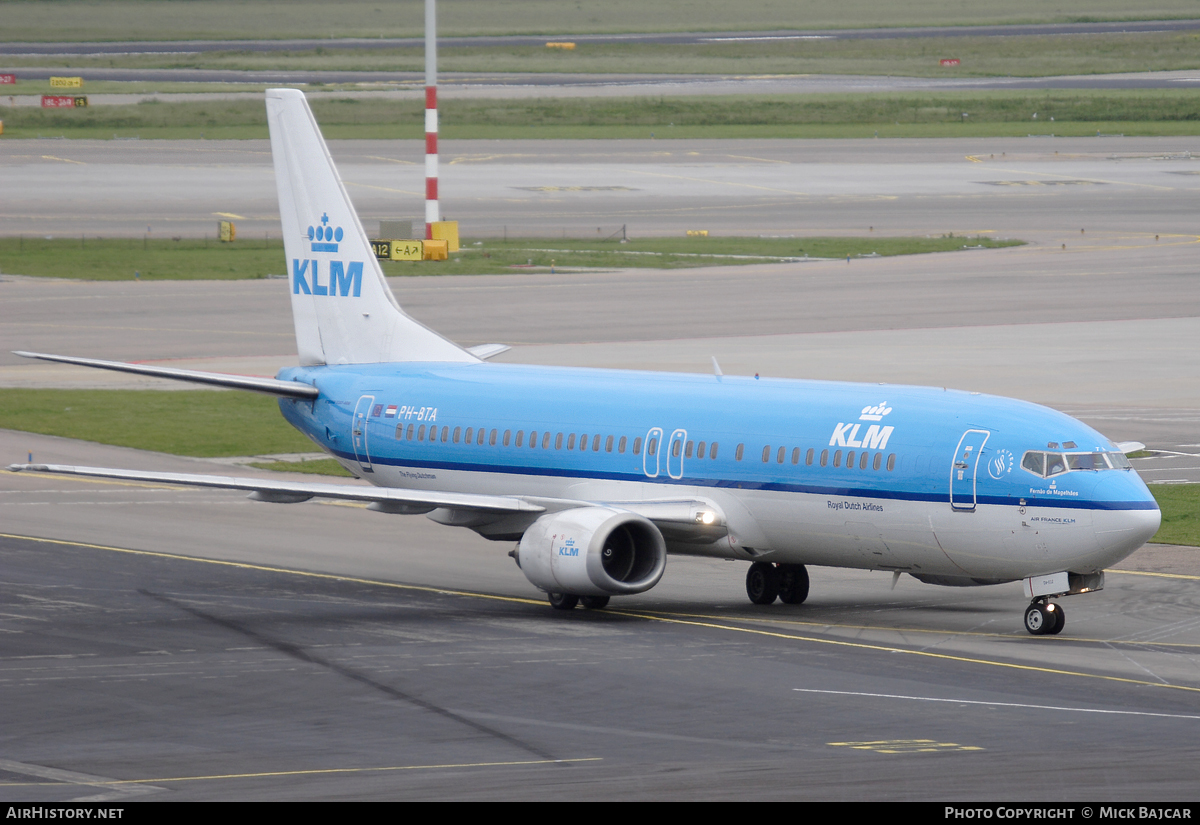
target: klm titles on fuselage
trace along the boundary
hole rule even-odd
[[[895,427],[870,424],[860,440],[858,434],[863,425],[855,422],[843,423],[838,422],[829,441],[829,446],[884,450]],[[864,407],[858,421],[879,421],[892,412],[892,408],[887,406],[886,401],[877,405]]]
[[[322,273],[319,259],[292,259],[293,293],[337,297],[360,297],[364,262],[358,261],[345,262],[338,260],[329,260],[325,283],[321,282]],[[313,252],[326,253],[337,252],[343,236],[343,228],[328,226],[328,215],[323,213],[320,226],[309,226],[306,233]]]

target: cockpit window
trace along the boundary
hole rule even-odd
[[[1041,477],[1051,477],[1065,472],[1084,471],[1097,471],[1113,469],[1130,469],[1131,465],[1122,452],[1059,453],[1036,451],[1025,452],[1022,462],[1022,468]]]

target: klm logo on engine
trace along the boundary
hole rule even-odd
[[[889,438],[894,430],[894,426],[883,426],[879,424],[870,424],[860,438],[859,432],[862,427],[861,421],[880,421],[893,410],[885,402],[875,405],[868,406],[863,408],[859,417],[859,422],[840,423],[836,425],[828,446],[858,448],[876,450],[886,449]]]
[[[328,269],[322,282],[321,262],[317,259],[292,259],[293,294],[300,294],[337,297],[361,297],[363,262],[359,261],[345,262],[333,259],[327,262]],[[324,253],[337,252],[344,235],[342,227],[329,226],[328,214],[322,214],[320,225],[307,227],[307,238],[311,245],[311,251]]]
[[[580,548],[576,544],[574,539],[567,539],[564,544],[558,548],[558,556],[574,557],[578,557]]]

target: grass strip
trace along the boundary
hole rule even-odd
[[[286,271],[282,241],[277,236],[273,239],[244,237],[232,243],[222,243],[215,239],[167,238],[103,238],[80,236],[74,238],[27,236],[0,238],[0,272],[19,275],[91,280],[236,280],[283,276]]]
[[[1162,515],[1162,522],[1159,530],[1151,540],[1155,543],[1200,546],[1200,484],[1154,484],[1149,487],[1159,505]]]
[[[314,444],[284,421],[274,398],[254,393],[204,390],[155,391],[38,389],[0,389],[0,427],[183,456],[218,457],[308,452],[314,451]]]
[[[334,459],[312,459],[303,461],[296,461],[253,462],[248,465],[256,468],[280,472],[288,472],[341,477],[354,477]]]
[[[774,262],[787,258],[903,255],[981,247],[990,248],[1017,245],[1022,241],[948,235],[943,237],[793,238],[690,237],[633,239],[626,243],[603,239],[553,238],[469,241],[447,261],[383,262],[385,276],[500,274],[510,273],[522,267],[604,268],[676,268]],[[95,280],[218,280],[281,277],[287,269],[281,240],[243,238],[231,243],[191,239],[124,239],[16,237],[0,239],[0,272],[27,276]]]
[[[815,0],[744,0],[735,4],[713,0],[659,0],[653,4],[634,0],[610,0],[602,5],[539,0],[440,0],[437,11],[439,32],[442,37],[540,33],[564,40],[563,33],[592,33],[761,30],[923,26],[1189,18],[1195,16],[1195,0],[1146,0],[1136,5],[1124,0],[1079,0],[1066,6],[1035,0],[1010,0],[1002,4],[980,0],[909,0],[903,3],[880,3],[876,0],[843,0],[837,4]],[[140,40],[422,37],[424,20],[422,0],[341,0],[335,10],[320,0],[275,0],[250,4],[236,0],[104,0],[5,0],[0,39],[7,41],[109,41]]]
[[[551,73],[761,75],[835,74],[950,78],[963,77],[1038,77],[1200,69],[1200,52],[1196,32],[1155,32],[987,37],[903,37],[891,39],[737,39],[689,44],[653,44],[581,41],[574,50],[548,49],[543,45],[444,47],[439,49],[439,70],[446,73],[546,72]],[[339,48],[336,42],[316,49],[265,52],[233,49],[215,52],[103,55],[56,58],[39,56],[0,58],[0,63],[9,68],[56,66],[83,73],[89,92],[94,89],[88,69],[185,69],[219,71],[423,72],[423,47],[378,49]],[[955,66],[941,66],[943,57],[960,60]],[[52,91],[43,79],[36,87],[40,93]]]
[[[1156,90],[1048,90],[956,92],[880,95],[871,94],[647,97],[643,98],[446,99],[440,107],[440,132],[442,139],[703,138],[955,136],[1084,135],[1100,133],[1149,134],[1195,134],[1200,131],[1200,96],[1191,88]],[[136,104],[69,109],[0,106],[6,139],[39,137],[177,139],[267,139],[264,103],[257,99],[176,102],[146,101]],[[312,107],[327,139],[420,139],[425,125],[421,101],[355,97],[311,100]]]

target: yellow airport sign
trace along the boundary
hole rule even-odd
[[[52,76],[50,79],[50,86],[53,88],[78,88],[82,86],[83,81],[82,77],[60,77]]]

